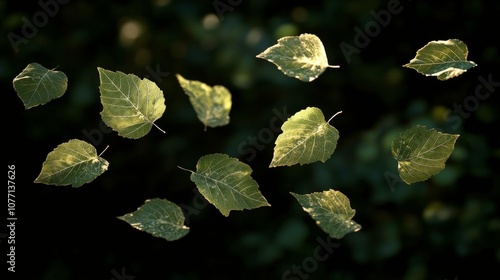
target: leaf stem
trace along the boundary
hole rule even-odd
[[[328,121],[327,123],[328,123],[336,116],[341,113],[343,112],[341,111],[338,112],[331,117]]]
[[[188,169],[178,166],[177,166],[179,169],[193,173],[195,172]]]
[[[326,67],[333,68],[340,68],[340,66],[338,65],[329,65]]]
[[[163,130],[158,126],[154,123],[152,124],[159,130],[165,134],[166,132]]]
[[[107,145],[103,151],[98,155],[100,157],[109,147],[109,145]]]

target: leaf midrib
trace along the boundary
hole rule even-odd
[[[424,145],[418,150],[416,155],[410,157],[409,160],[413,163],[415,158],[418,158],[426,160],[441,160],[441,158],[437,159],[438,158],[426,158],[422,156],[435,150],[447,144],[454,139],[451,137],[445,141],[438,145],[433,145],[437,142],[443,137],[442,135],[438,135],[430,148],[424,151],[423,150],[426,146],[430,138],[426,139],[426,141]]]
[[[313,63],[318,61],[318,56],[314,53],[312,52],[308,53],[312,55],[308,57],[304,54],[299,56],[294,50],[294,48],[291,48],[288,44],[282,43],[281,47],[282,46],[287,48],[292,52],[294,56],[291,57],[285,54],[280,48],[276,47],[276,48],[282,55],[280,56],[282,60],[286,60],[283,58],[292,62],[298,62],[296,63],[307,65],[310,69],[314,68],[311,66],[324,66],[320,63]],[[296,49],[300,49],[304,51],[304,52],[308,51],[308,48],[295,48]],[[300,41],[298,38],[299,44],[300,46]]]
[[[219,183],[224,186],[228,188],[232,191],[231,193],[235,201],[238,201],[234,195],[234,193],[236,193],[240,195],[253,201],[260,202],[264,202],[261,200],[255,199],[247,195],[236,189],[235,188],[243,183],[248,180],[251,180],[251,178],[245,180],[240,182],[236,185],[233,187],[227,183],[223,182],[223,181],[212,178],[210,176],[206,176],[196,172],[192,173],[196,174],[204,179],[207,185],[208,186],[206,189],[210,190],[209,184],[210,183],[206,182],[207,180],[208,179],[216,183],[216,187],[218,191],[222,194],[221,188],[219,187]],[[249,206],[246,201],[242,201],[248,206]],[[226,177],[235,174],[233,173],[231,174],[226,176]],[[248,188],[243,188],[246,189]]]
[[[168,207],[168,206],[161,208],[158,206],[154,205],[152,206],[156,206],[151,210],[153,213],[154,217],[159,217],[155,219],[150,219],[146,217],[145,216],[145,220],[151,221],[154,222],[158,222],[162,224],[166,224],[176,228],[182,229],[186,229],[187,228],[183,223],[184,221],[179,217],[177,212],[173,209],[164,209]],[[173,216],[170,214],[175,214],[175,218],[176,219],[172,218],[168,220],[165,220],[164,217],[169,217]],[[169,214],[167,210],[171,210],[170,212]],[[167,212],[167,213],[162,213],[164,212],[162,211]],[[156,209],[156,208],[160,208],[161,209]],[[178,225],[177,223],[173,222],[178,222]]]
[[[87,154],[88,159],[86,160],[82,160],[72,165],[70,165],[64,168],[59,170],[56,172],[52,173],[47,176],[42,177],[41,179],[60,174],[64,172],[68,169],[73,169],[78,166],[82,165],[94,160],[94,159],[98,159],[99,163],[101,163],[101,162],[97,156],[90,158]],[[79,153],[77,150],[69,149],[71,148],[65,148],[69,150],[85,157],[87,155]],[[72,172],[72,170],[70,170],[63,179],[66,179]],[[72,154],[66,153],[75,158],[77,158]],[[64,161],[60,159],[55,159],[57,160],[52,160],[55,161]]]
[[[131,106],[132,107],[143,116],[146,121],[143,122],[145,123],[152,123],[150,119],[139,109],[140,105],[135,106],[129,97],[125,95],[125,94],[114,82],[107,74],[107,73],[103,71],[103,73],[110,82],[122,95],[124,99],[128,101],[128,102]],[[133,84],[137,89],[139,95],[140,91],[137,84],[132,79]],[[122,79],[122,75],[118,74],[121,84]],[[140,103],[140,99],[138,96],[137,100],[139,100],[136,102]],[[150,99],[149,98],[149,94],[148,93],[146,98]],[[129,116],[132,117],[136,117],[133,115]],[[148,106],[146,106],[146,111],[148,108]],[[111,106],[115,106],[117,105],[113,105]],[[125,116],[121,116],[119,117],[123,117]]]
[[[284,153],[283,154],[280,158],[276,160],[276,162],[280,162],[282,160],[292,152],[302,146],[304,146],[306,146],[302,144],[306,142],[312,137],[314,137],[318,136],[319,138],[319,133],[315,132],[322,126],[326,126],[329,124],[327,123],[321,123],[319,126],[317,122],[315,122],[315,125],[311,125],[312,129],[309,130],[310,133],[304,133],[309,136],[307,136],[301,141],[296,145],[290,149],[286,150],[289,151]],[[305,152],[306,148],[304,147],[304,149],[298,159],[302,158],[302,156]],[[311,150],[314,151],[314,148],[316,144],[316,141],[314,141]],[[322,158],[323,158],[326,151],[326,148],[323,149],[323,154]],[[311,158],[313,153],[312,152],[309,156],[308,161]],[[305,129],[299,130],[301,129],[293,129],[296,130],[304,131]],[[312,120],[307,120],[313,122]],[[324,141],[326,146],[326,141]],[[289,133],[291,132],[290,130]]]
[[[432,62],[424,63],[419,63],[413,62],[413,66],[434,66],[451,64],[458,63],[462,63],[467,64],[474,65],[473,63],[467,60],[453,60],[455,61],[438,62],[430,63]],[[421,61],[424,61],[422,60],[418,59]]]

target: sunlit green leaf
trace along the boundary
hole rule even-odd
[[[68,79],[64,73],[59,71],[50,70],[37,63],[31,63],[17,76],[14,78],[13,83],[14,88],[25,107],[27,109],[40,105],[42,105],[54,99],[61,97],[67,90]]]
[[[185,218],[181,208],[172,202],[165,199],[154,198],[156,199],[145,200],[147,201],[135,211],[119,217],[118,218],[128,223],[133,227],[139,230],[144,231],[156,237],[163,238],[169,241],[173,241],[182,238],[189,232],[189,228],[183,224]]]
[[[190,179],[194,182],[203,196],[220,211],[223,215],[227,217],[231,210],[237,210],[252,209],[264,206],[271,206],[259,191],[257,182],[251,178],[252,169],[246,164],[241,162],[237,159],[224,154],[210,154],[200,158],[196,166],[196,172],[191,171]]]
[[[339,137],[339,133],[337,129],[326,122],[323,114],[321,110],[315,107],[309,107],[300,111],[288,119],[282,126],[282,132],[277,138],[275,145],[273,158],[270,167],[285,166],[290,166],[298,163],[301,165],[311,163],[318,161],[324,162],[330,158],[336,148]]]
[[[212,127],[223,126],[229,123],[229,115],[232,103],[230,93],[224,86],[216,85],[211,87],[206,84],[199,81],[188,80],[177,74],[177,78],[184,91],[189,97],[190,101],[196,112],[199,120],[207,127]]]
[[[98,156],[95,147],[84,141],[76,139],[72,139],[65,143],[58,145],[53,151],[49,153],[44,163],[43,163],[41,172],[35,180],[35,183],[41,183],[49,185],[55,185],[60,186],[67,185],[71,185],[76,188],[92,181],[107,170],[109,165],[108,161]]]
[[[458,76],[465,72],[469,69],[478,65],[476,63],[467,60],[468,52],[467,46],[461,41],[457,39],[450,39],[448,40],[432,41],[417,51],[416,56],[408,64],[402,65],[405,67],[414,69],[418,72],[427,76],[435,76],[440,80],[444,81]]]
[[[165,100],[162,92],[155,83],[146,79],[140,79],[136,76],[131,74],[125,74],[119,71],[114,72],[97,67],[100,78],[100,97],[103,108],[101,115],[103,121],[121,136],[128,138],[137,139],[142,137],[148,133],[155,121],[161,117],[165,110]]]
[[[459,135],[457,134],[448,134],[439,132],[434,129],[427,129],[423,126],[417,125],[401,133],[394,138],[392,144],[392,155],[398,162],[398,169],[401,179],[408,184],[426,180],[432,176],[438,173],[445,168],[445,163],[453,151],[455,143]]]
[[[327,67],[336,68],[340,66],[330,66],[328,63],[327,56],[323,45],[321,41],[316,35],[310,34],[302,34],[299,36],[289,36],[283,37],[278,40],[278,43],[268,48],[257,56],[257,58],[262,58],[276,65],[282,72],[288,76],[293,77],[305,82],[310,82],[314,80],[325,71]]]
[[[298,201],[303,208],[316,222],[319,227],[333,238],[339,239],[352,232],[356,232],[360,230],[361,226],[352,220],[355,214],[355,210],[350,207],[350,201],[345,195],[338,191],[331,190],[302,195],[291,193]]]

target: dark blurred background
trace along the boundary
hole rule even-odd
[[[355,47],[356,26],[362,30],[374,20],[373,15],[387,9],[388,1],[367,0],[305,1],[218,1],[235,6],[219,17],[213,1],[150,0],[146,1],[90,1],[70,0],[43,22],[42,7],[37,1],[0,1],[2,31],[0,67],[6,127],[3,132],[8,164],[16,164],[16,216],[16,271],[32,279],[189,279],[488,279],[500,276],[500,187],[499,166],[500,153],[498,84],[488,98],[474,102],[475,88],[481,84],[478,77],[500,82],[498,40],[500,3],[493,1],[402,1],[386,26],[373,31],[370,42],[347,59],[339,45],[343,42]],[[101,126],[97,67],[134,74],[155,81],[166,97],[166,112],[156,123],[166,134],[154,128],[144,138],[133,140],[123,138]],[[262,192],[272,206],[233,212],[226,219],[212,204],[201,208],[197,190],[182,167],[194,170],[198,158],[209,153],[225,153],[250,165]],[[265,134],[277,112],[290,115],[309,106],[321,108],[327,119],[338,111],[344,111],[330,122],[341,132],[337,148],[328,162],[268,169],[278,132]],[[416,123],[460,136],[443,172],[426,181],[409,186],[389,179],[397,178],[397,163],[391,156],[390,147],[393,136]],[[99,153],[109,146],[103,155],[110,163],[109,171],[79,189],[33,184],[48,153],[61,143],[75,138],[93,143]],[[362,230],[333,241],[339,244],[326,260],[313,262],[315,249],[328,238],[288,192],[307,193],[329,189],[339,190],[348,196]],[[285,35],[315,34],[323,41],[330,63],[341,69],[328,69],[316,80],[308,84],[282,74],[272,63],[254,57]],[[115,217],[136,210],[147,198],[162,198],[194,208],[187,223],[191,232],[181,239],[171,243],[135,229]],[[469,49],[469,58],[479,65],[454,79],[441,81],[402,67],[430,40],[462,39]],[[232,92],[231,122],[226,126],[204,130],[175,77],[175,73],[213,85],[224,85]],[[69,77],[68,90],[61,98],[26,111],[12,86],[12,79],[33,61],[64,72]],[[15,49],[7,37],[10,32],[23,36],[23,16],[32,23],[34,14],[41,26]],[[453,112],[455,104],[462,104],[471,101],[466,117]],[[282,278],[285,271],[304,265],[301,273]],[[2,239],[2,261],[8,244]],[[258,139],[258,144],[249,144],[249,137]]]

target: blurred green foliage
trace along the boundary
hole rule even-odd
[[[0,73],[7,111],[5,136],[8,164],[16,164],[18,172],[18,270],[34,279],[111,279],[123,270],[139,279],[281,279],[284,272],[314,255],[318,237],[325,239],[325,235],[288,192],[309,193],[333,188],[347,194],[356,213],[354,220],[364,228],[337,241],[340,246],[309,275],[307,279],[476,279],[499,276],[500,248],[500,182],[498,170],[500,156],[498,87],[465,118],[453,112],[454,106],[473,96],[480,76],[500,82],[497,35],[499,4],[493,1],[401,1],[402,12],[391,16],[390,23],[347,61],[339,45],[343,42],[354,45],[355,27],[362,29],[374,19],[372,13],[386,9],[388,2],[376,0],[298,1],[242,1],[220,21],[212,1],[151,0],[147,1],[90,1],[72,0],[60,7],[16,53],[8,38],[9,31],[22,36],[23,25],[42,9],[38,2],[1,1],[0,8],[4,38],[1,42]],[[165,92],[166,111],[157,123],[167,134],[155,130],[139,140],[124,139],[100,125],[99,81],[97,67],[149,77]],[[327,163],[268,169],[278,131],[271,139],[259,140],[259,132],[269,127],[276,110],[292,114],[309,106],[319,107],[327,116],[344,111],[330,123],[341,132],[336,151]],[[272,206],[248,211],[238,211],[225,218],[211,205],[199,208],[198,194],[187,173],[176,166],[193,169],[199,157],[214,152],[226,153],[249,164],[263,194]],[[385,177],[397,174],[397,162],[391,157],[390,146],[393,136],[415,123],[461,135],[444,171],[427,181],[409,186],[402,183],[389,184]],[[94,142],[99,153],[109,144],[105,157],[110,163],[109,170],[95,181],[78,189],[33,184],[47,154],[59,144],[73,138]],[[315,81],[307,83],[285,76],[274,65],[254,57],[282,36],[313,33],[323,40],[330,64],[340,65],[340,69],[328,69]],[[164,198],[194,207],[189,219],[190,234],[177,241],[167,242],[131,228],[115,217],[136,210],[147,198]],[[427,41],[458,38],[469,46],[469,59],[479,65],[456,78],[443,82],[403,67]],[[68,90],[64,96],[43,106],[25,111],[12,86],[12,80],[31,61],[62,71],[69,77]],[[176,73],[212,85],[219,84],[227,87],[233,95],[231,121],[227,126],[205,130],[175,78]],[[258,140],[257,144],[244,146],[250,136]],[[169,72],[155,80],[151,72]],[[255,159],[242,150],[255,149]]]

